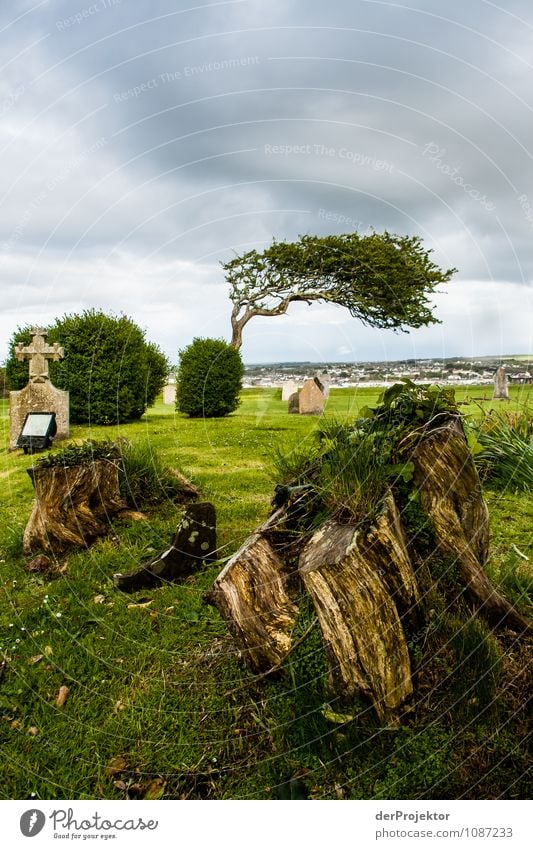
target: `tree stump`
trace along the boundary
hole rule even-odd
[[[23,550],[27,555],[37,550],[59,555],[71,547],[86,547],[97,537],[109,531],[110,519],[127,506],[120,495],[118,475],[118,461],[108,460],[95,461],[74,466],[54,466],[30,469],[28,473],[34,486],[36,498],[23,537]]]
[[[460,577],[465,586],[466,593],[477,609],[494,626],[507,626],[519,631],[532,631],[531,623],[494,589],[484,569],[488,557],[489,543],[488,510],[483,498],[480,480],[459,419],[454,419],[433,430],[418,442],[412,454],[415,470],[415,482],[418,487],[424,509],[432,521],[440,549],[453,556],[458,565]]]
[[[298,610],[287,594],[283,578],[284,564],[263,534],[277,522],[285,511],[280,509],[248,539],[230,560],[217,578],[212,588],[203,596],[206,602],[217,607],[237,644],[242,650],[252,670],[262,673],[280,665],[290,651],[292,643],[291,636]]]
[[[397,606],[412,611],[419,598],[418,586],[407,552],[397,510],[390,493],[386,499],[383,513],[369,532],[358,531],[354,525],[342,525],[329,520],[314,535],[301,553],[299,571],[317,612],[330,663],[330,685],[334,693],[349,699],[358,693],[368,697],[382,722],[398,724],[402,707],[412,694],[411,666],[405,633]]]
[[[216,515],[214,506],[206,501],[190,505],[185,511],[169,548],[134,571],[126,574],[116,573],[114,577],[114,586],[124,592],[132,592],[146,588],[152,588],[167,582],[181,582],[204,566],[205,563],[212,562],[216,557]]]
[[[329,684],[335,696],[350,699],[359,694],[368,698],[382,723],[397,724],[413,694],[413,685],[408,640],[421,620],[420,587],[412,564],[401,519],[391,490],[384,494],[381,511],[369,528],[361,524],[342,524],[330,518],[308,539],[310,524],[302,521],[300,537],[289,546],[288,561],[299,552],[298,573],[314,605],[329,659]],[[433,526],[438,549],[452,555],[458,566],[459,580],[470,600],[492,624],[509,626],[523,632],[532,630],[531,624],[494,590],[485,572],[489,542],[488,516],[477,471],[458,417],[446,411],[401,438],[402,452],[410,445],[414,471],[413,485],[420,494],[422,505]],[[217,606],[254,672],[264,672],[280,665],[292,649],[291,636],[297,610],[289,596],[286,567],[282,561],[283,545],[276,546],[275,537],[290,527],[291,508],[289,493],[314,488],[309,486],[277,486],[274,503],[284,505],[248,539],[219,576],[207,597]],[[414,542],[412,556],[418,556]]]
[[[400,516],[392,492],[388,491],[385,497],[381,513],[376,519],[375,523],[359,541],[361,552],[367,557],[385,584],[399,611],[410,621],[418,619],[418,604],[420,600],[419,588],[409,555]]]

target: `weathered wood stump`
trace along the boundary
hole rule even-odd
[[[301,553],[299,571],[317,612],[330,663],[330,685],[334,693],[349,699],[358,694],[368,697],[382,721],[393,724],[398,723],[402,707],[412,694],[411,666],[405,632],[398,610],[398,606],[412,612],[419,599],[418,585],[407,553],[397,509],[390,493],[386,499],[383,513],[370,531],[364,532],[351,525],[342,525],[329,520],[314,535]]]
[[[494,626],[507,626],[520,631],[531,631],[531,623],[494,589],[484,569],[489,552],[489,533],[488,510],[482,495],[481,483],[459,419],[454,419],[433,430],[418,442],[412,454],[412,459],[415,465],[415,481],[418,487],[424,509],[432,521],[440,549],[453,556],[458,566],[460,576],[468,596],[480,613]]]
[[[108,532],[111,519],[127,506],[120,495],[118,473],[118,461],[103,459],[74,466],[55,465],[48,467],[37,467],[28,471],[35,489],[36,498],[23,537],[23,548],[26,555],[38,550],[59,555],[71,547],[87,547],[95,538]]]
[[[214,506],[207,502],[192,504],[185,510],[169,548],[134,571],[126,574],[116,573],[113,578],[115,587],[124,592],[132,592],[145,588],[152,588],[168,582],[181,582],[202,568],[204,564],[216,560],[216,515]]]
[[[341,524],[330,517],[309,539],[310,522],[305,520],[305,508],[299,517],[300,537],[290,539],[288,562],[299,553],[298,574],[315,607],[329,661],[329,682],[334,695],[349,699],[359,694],[368,698],[382,723],[397,724],[414,695],[408,640],[422,620],[421,590],[412,562],[420,562],[415,539],[408,544],[392,491],[385,492],[381,510],[369,527],[363,523]],[[419,492],[422,505],[433,526],[437,548],[454,558],[459,568],[458,596],[464,591],[476,608],[494,625],[506,625],[522,632],[531,631],[531,624],[494,590],[485,572],[489,543],[488,515],[477,471],[458,416],[446,413],[411,431],[400,443],[404,461],[409,450],[414,467],[414,486]],[[218,608],[253,670],[260,673],[279,667],[295,645],[290,641],[298,608],[291,601],[282,544],[277,547],[272,537],[273,529],[280,539],[290,528],[290,492],[313,489],[312,485],[277,487],[274,502],[279,505],[286,489],[289,499],[244,544],[216,580],[207,597]]]
[[[217,578],[212,588],[203,596],[206,602],[216,606],[228,625],[229,629],[253,671],[262,673],[280,665],[291,649],[291,635],[298,609],[288,596],[283,578],[284,564],[263,535],[279,521],[285,511],[280,509],[248,539],[230,560]]]
[[[366,556],[385,584],[398,609],[409,622],[418,619],[419,610],[417,606],[420,600],[419,587],[408,552],[404,531],[401,522],[400,514],[391,491],[385,495],[381,512],[377,517],[374,524],[358,541],[362,556]]]

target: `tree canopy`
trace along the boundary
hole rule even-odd
[[[145,341],[144,332],[127,316],[113,316],[97,310],[87,310],[80,314],[65,315],[47,329],[47,342],[52,343],[58,341],[64,348],[65,356],[63,360],[50,363],[50,377],[55,386],[69,391],[70,419],[73,423],[112,424],[139,419],[148,407],[153,404],[165,381],[169,368],[168,360],[156,345]],[[18,341],[28,345],[31,341],[30,327],[18,327],[10,341],[10,356],[6,364],[6,373],[11,389],[21,389],[28,381],[28,363],[16,360],[13,350]]]
[[[424,248],[419,236],[399,236],[387,232],[361,236],[355,233],[322,237],[306,235],[293,242],[275,242],[263,252],[249,251],[223,264],[232,303],[232,345],[240,349],[244,326],[255,316],[272,316],[285,314],[291,302],[330,302],[347,308],[353,316],[369,326],[404,330],[439,322],[432,313],[429,297],[438,284],[448,281],[457,269],[441,270],[430,258],[431,251]]]

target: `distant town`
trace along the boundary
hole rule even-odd
[[[266,387],[279,386],[290,380],[301,381],[318,373],[328,374],[333,388],[352,387],[362,384],[370,386],[386,386],[406,377],[418,383],[477,385],[493,383],[495,371],[500,366],[505,366],[509,384],[533,383],[533,356],[523,355],[511,355],[503,357],[488,356],[471,359],[459,357],[439,359],[411,359],[395,361],[367,362],[293,362],[269,364],[250,364],[245,366],[244,387]]]

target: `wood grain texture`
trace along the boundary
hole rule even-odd
[[[453,556],[468,597],[482,615],[494,626],[506,626],[517,630],[531,632],[533,625],[494,589],[484,569],[489,553],[489,521],[488,510],[482,495],[481,483],[459,419],[454,419],[433,431],[419,442],[412,453],[412,459],[415,465],[415,482],[419,490],[423,507],[433,523],[440,549]]]
[[[126,507],[119,490],[118,463],[110,460],[98,460],[93,462],[70,467],[56,466],[31,469],[29,473],[35,489],[35,502],[23,536],[23,552],[43,551],[56,554],[61,553],[72,547],[86,547],[97,537],[109,531],[110,519]]]
[[[412,695],[411,667],[406,638],[396,603],[411,607],[418,601],[419,593],[414,573],[407,553],[397,510],[390,493],[385,500],[383,513],[369,532],[358,531],[353,525],[342,525],[329,521],[312,537],[300,556],[299,570],[305,586],[313,601],[321,627],[330,662],[330,684],[334,694],[349,698],[359,693],[369,698],[382,721],[394,724],[398,722],[404,704]]]
[[[292,641],[291,635],[298,610],[288,596],[283,579],[284,564],[261,533],[256,533],[249,537],[228,563],[204,598],[207,602],[216,606],[228,625],[229,629],[253,671],[265,672],[281,664],[291,649]]]

